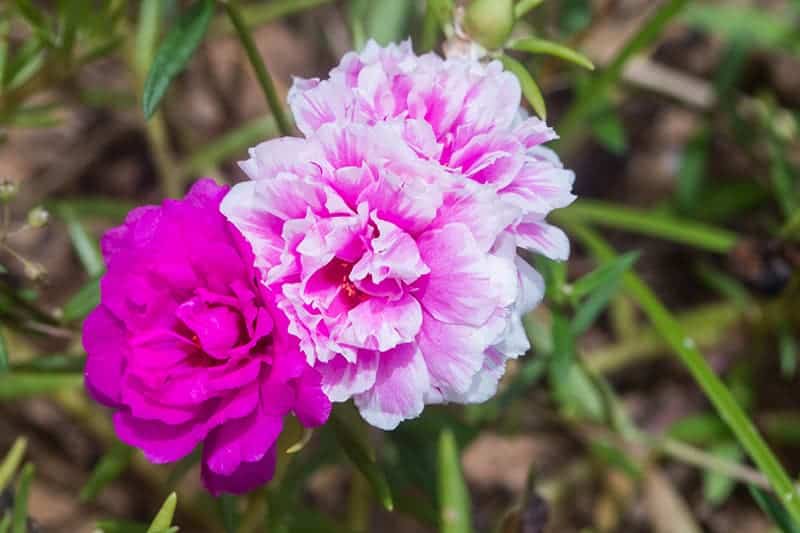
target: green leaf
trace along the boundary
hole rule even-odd
[[[0,519],[0,533],[8,533],[10,530],[12,520],[12,516],[9,512],[5,512]]]
[[[69,323],[82,319],[99,304],[100,294],[99,279],[92,279],[83,286],[64,306],[62,310],[62,322]]]
[[[733,491],[736,485],[736,481],[729,477],[719,473],[711,471],[706,471],[703,476],[703,492],[705,500],[713,506],[717,506],[723,504],[729,497]],[[726,441],[714,445],[708,450],[711,454],[732,464],[741,462],[744,457],[744,454],[739,445],[734,441]]]
[[[149,525],[136,522],[121,520],[105,520],[97,523],[97,529],[103,533],[146,533]]]
[[[514,7],[514,15],[516,19],[519,19],[526,15],[530,11],[538,7],[542,4],[544,0],[519,0]]]
[[[783,506],[769,493],[761,489],[751,485],[749,488],[751,495],[762,510],[779,529],[783,533],[800,533],[800,527],[796,524]]]
[[[15,441],[11,449],[5,457],[0,465],[0,493],[9,485],[21,463],[23,459],[27,445],[27,440],[23,437],[18,437]]]
[[[624,125],[613,108],[609,107],[608,109],[593,116],[589,122],[589,126],[596,140],[612,153],[619,155],[624,154],[628,147],[628,143]]]
[[[0,322],[0,374],[6,373],[9,368],[9,359],[6,341],[3,333],[1,327],[3,322]]]
[[[79,388],[83,383],[83,374],[50,374],[14,372],[10,373],[0,374],[0,401],[15,399],[26,396],[50,393],[62,390]]]
[[[204,36],[214,13],[215,2],[211,0],[197,0],[185,13],[180,16],[157,51],[144,86],[143,95],[143,107],[145,118],[149,119],[155,111],[173,79],[183,70]]]
[[[340,445],[350,460],[366,478],[375,492],[376,497],[386,510],[392,511],[394,506],[392,495],[384,473],[377,464],[374,451],[368,445],[342,417],[335,413],[329,419]]]
[[[796,26],[791,16],[781,16],[776,12],[772,12],[761,7],[740,5],[711,4],[691,2],[681,17],[688,25],[717,34],[729,39],[747,39],[758,46],[766,48],[773,48],[797,50]]]
[[[718,441],[731,435],[730,431],[726,424],[716,414],[710,413],[704,413],[696,415],[689,415],[677,421],[671,425],[667,432],[669,437],[697,446],[704,446],[714,441]]]
[[[621,272],[620,276],[599,287],[578,307],[572,322],[571,328],[573,335],[580,335],[587,331],[599,316],[606,308],[611,300],[619,290],[621,285]]]
[[[617,257],[611,261],[605,263],[592,272],[584,276],[572,284],[569,294],[572,301],[577,304],[579,300],[605,285],[615,283],[621,278],[623,274],[629,270],[638,259],[641,254],[637,251],[633,251]]]
[[[219,509],[219,513],[226,533],[236,533],[240,520],[239,511],[237,507],[237,498],[232,495],[225,494],[217,498],[217,502]]]
[[[399,41],[408,35],[410,23],[416,6],[414,0],[370,0],[365,23],[366,37],[375,39],[379,44],[384,45]]]
[[[47,356],[40,356],[12,365],[11,370],[16,373],[20,372],[41,373],[61,372],[62,373],[79,373],[83,371],[86,359],[84,355],[49,355]]]
[[[679,169],[676,193],[676,198],[679,208],[686,212],[693,212],[699,206],[698,202],[705,180],[706,162],[708,157],[710,145],[710,138],[706,129],[702,129],[692,137],[685,148]]]
[[[433,14],[442,29],[452,26],[453,20],[453,11],[454,9],[453,0],[427,0],[428,8]]]
[[[539,117],[546,121],[546,107],[542,93],[535,81],[524,65],[507,55],[501,55],[500,59],[503,64],[505,69],[513,73],[518,79],[521,85],[522,91],[525,97]]]
[[[12,533],[26,533],[28,521],[28,503],[31,481],[34,474],[34,466],[29,463],[23,467],[15,496],[15,503],[12,515]]]
[[[459,450],[453,431],[449,428],[444,428],[439,435],[438,458],[438,491],[440,510],[440,533],[472,533],[471,510],[469,492],[462,474]]]
[[[581,199],[568,207],[555,211],[552,216],[555,220],[588,222],[681,243],[712,252],[725,254],[731,251],[738,240],[737,234],[713,226],[693,222],[677,217],[600,201]]]
[[[584,29],[591,22],[592,14],[592,8],[590,0],[561,0],[559,3],[559,11],[558,24],[560,29],[569,36]]]
[[[172,492],[167,498],[149,527],[146,533],[160,533],[169,530],[172,522],[177,502],[177,496],[175,492]]]
[[[791,328],[788,323],[784,323],[781,327],[778,336],[781,373],[785,378],[789,379],[793,378],[797,370],[799,348],[797,340],[793,334]]]
[[[89,480],[84,486],[80,492],[79,499],[83,502],[93,501],[104,487],[116,479],[126,470],[130,463],[133,455],[133,448],[130,447],[120,442],[116,442],[102,457],[94,469]]]
[[[72,244],[84,268],[89,275],[94,278],[100,276],[105,269],[105,265],[97,243],[95,239],[89,235],[71,207],[67,206],[60,206],[59,213],[64,220],[65,220]]]
[[[575,64],[589,70],[594,70],[594,65],[586,56],[561,44],[548,40],[531,37],[527,37],[515,41],[511,43],[510,48],[514,50],[535,54],[542,54],[554,56]]]

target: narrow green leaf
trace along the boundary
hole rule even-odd
[[[23,437],[18,437],[15,441],[11,449],[5,457],[0,465],[0,493],[9,485],[21,463],[23,459],[27,445],[27,440]]]
[[[211,0],[197,0],[185,13],[180,16],[157,51],[144,86],[143,95],[143,107],[145,118],[149,119],[155,111],[173,79],[183,70],[204,36],[214,13],[215,2]]]
[[[627,273],[624,278],[625,290],[635,299],[658,333],[666,342],[681,361],[735,435],[738,441],[768,480],[775,493],[795,521],[800,521],[800,498],[794,483],[729,389],[718,377],[698,348],[695,340],[686,336],[677,320],[643,281],[632,273]],[[615,256],[613,249],[593,231],[580,224],[571,224],[571,230],[597,258],[608,260]]]
[[[219,513],[226,533],[235,533],[238,529],[240,520],[239,511],[237,507],[237,498],[232,495],[225,494],[217,498],[217,502],[219,509]]]
[[[729,428],[715,413],[704,413],[702,414],[687,416],[677,421],[671,425],[667,433],[669,437],[697,446],[705,446],[713,441],[717,441],[731,435]]]
[[[679,208],[686,212],[693,212],[699,204],[700,194],[705,181],[706,161],[708,157],[710,145],[710,137],[706,129],[702,129],[691,138],[685,148],[678,173],[678,179],[676,191],[676,198]]]
[[[7,345],[5,340],[5,336],[2,331],[2,322],[0,322],[0,374],[6,373],[9,368],[9,359]]]
[[[137,75],[143,77],[150,66],[156,49],[163,10],[166,3],[162,0],[142,0],[139,9],[139,13],[134,51],[134,61]]]
[[[713,506],[718,506],[725,502],[729,497],[736,486],[736,481],[729,477],[717,472],[710,471],[706,471],[703,476],[703,489],[704,499]],[[744,454],[739,445],[734,441],[726,441],[713,445],[708,451],[715,456],[732,464],[737,464],[742,461]]]
[[[471,510],[469,493],[462,473],[459,449],[454,434],[450,428],[444,428],[439,435],[438,458],[438,491],[440,510],[440,533],[471,533]]]
[[[443,30],[453,24],[453,11],[454,9],[453,0],[427,0],[428,5],[428,9],[430,9]]]
[[[514,14],[516,19],[522,18],[524,16],[530,11],[538,7],[542,4],[544,0],[519,0],[514,7]]]
[[[542,93],[535,81],[524,65],[507,55],[503,55],[499,57],[505,69],[513,73],[518,79],[521,85],[522,91],[525,97],[536,113],[540,117],[544,120],[546,119],[546,107]]]
[[[67,225],[68,232],[74,248],[84,268],[89,275],[94,278],[100,276],[105,269],[105,265],[97,243],[95,239],[89,235],[83,225],[73,211],[69,206],[62,206],[59,211],[60,214],[65,221]]]
[[[384,473],[377,464],[374,452],[364,440],[355,431],[350,425],[335,412],[329,419],[340,445],[348,457],[364,476],[375,491],[376,497],[387,510],[392,511],[394,506],[392,495]]]
[[[6,89],[9,91],[19,88],[37,74],[44,65],[46,51],[34,41],[34,51],[30,56],[24,55],[26,50],[24,46],[22,51],[19,55],[23,57],[13,63],[11,67],[7,72],[8,76],[6,80]]]
[[[177,496],[175,492],[172,492],[167,498],[151,524],[146,533],[159,533],[168,530],[171,526],[177,503]]]
[[[554,219],[566,222],[570,220],[597,224],[690,245],[700,249],[723,254],[730,252],[738,240],[738,235],[729,231],[709,225],[688,221],[682,218],[604,202],[581,199],[568,207],[556,211],[552,215]]]
[[[596,140],[612,153],[619,155],[624,154],[628,147],[628,141],[624,125],[615,110],[609,106],[607,110],[600,112],[593,116],[589,122],[589,126]]]
[[[558,43],[551,41],[534,37],[527,37],[515,41],[511,43],[510,48],[514,50],[535,54],[542,54],[554,56],[575,64],[589,70],[594,70],[594,65],[586,56],[572,49]]]
[[[409,25],[415,12],[416,4],[413,0],[370,0],[365,22],[366,37],[375,39],[379,44],[384,45],[401,40],[409,35]]]
[[[10,531],[12,520],[12,516],[9,512],[5,512],[0,520],[0,533],[7,533]]]
[[[105,520],[97,523],[97,529],[103,533],[146,533],[149,525],[136,522],[120,520]]]
[[[0,374],[0,401],[20,398],[21,397],[55,392],[61,390],[79,388],[83,382],[83,374],[52,374],[30,373],[13,372],[13,373]]]
[[[602,286],[612,283],[621,278],[624,273],[629,270],[638,259],[641,254],[637,251],[633,251],[617,257],[613,260],[605,263],[592,272],[584,276],[572,284],[569,294],[573,302],[577,303],[581,299]]]
[[[28,462],[23,468],[20,477],[17,490],[15,494],[15,503],[12,515],[12,533],[26,533],[28,520],[28,503],[31,481],[34,474],[34,466]]]
[[[783,533],[800,533],[800,527],[791,517],[783,506],[769,493],[757,487],[751,485],[749,488],[751,495],[762,510],[779,529]]]
[[[606,308],[613,297],[619,291],[622,272],[620,276],[610,280],[608,283],[600,286],[578,307],[572,322],[571,330],[574,335],[578,336],[586,332],[600,315]]]
[[[38,373],[49,373],[53,372],[70,373],[79,373],[83,371],[86,359],[84,355],[49,355],[36,357],[11,366],[11,371],[15,373],[23,372]]]
[[[797,370],[799,349],[797,340],[793,334],[791,328],[788,323],[784,323],[780,328],[778,335],[780,364],[782,374],[785,378],[789,379],[793,378]]]
[[[93,501],[103,488],[116,479],[126,470],[131,461],[134,449],[118,441],[106,452],[95,467],[89,479],[80,492],[79,499],[83,502]]]
[[[82,319],[99,304],[100,296],[99,279],[92,279],[83,286],[64,306],[62,310],[62,322],[69,323]]]

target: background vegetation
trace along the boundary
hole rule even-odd
[[[800,337],[800,133],[800,3],[796,0],[518,0],[511,37],[492,44],[496,55],[521,79],[530,110],[546,115],[562,136],[555,148],[577,175],[578,202],[552,216],[570,235],[575,249],[567,266],[531,257],[548,279],[547,299],[526,321],[535,349],[510,368],[497,397],[483,405],[434,407],[390,433],[367,431],[347,407],[312,437],[287,433],[276,481],[246,498],[212,500],[198,488],[195,455],[172,467],[154,467],[115,438],[106,413],[89,402],[82,389],[80,323],[98,300],[97,280],[104,270],[96,239],[134,206],[181,194],[192,180],[204,174],[229,183],[243,178],[235,165],[252,145],[293,128],[282,107],[291,75],[323,76],[342,54],[373,37],[383,43],[413,37],[416,51],[437,50],[452,31],[452,5],[445,0],[286,0],[252,1],[9,0],[0,4],[0,322],[0,458],[0,532],[165,532],[173,522],[190,532],[314,531],[691,532],[800,532],[800,496],[794,487],[800,464],[798,345]],[[507,2],[491,0],[467,26],[476,36]]]

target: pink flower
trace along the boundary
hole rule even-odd
[[[94,398],[115,410],[114,426],[121,440],[142,450],[151,462],[166,463],[181,459],[203,443],[202,477],[205,485],[214,495],[221,492],[244,493],[271,479],[274,469],[276,441],[286,414],[294,413],[304,426],[318,426],[327,419],[331,404],[321,390],[319,374],[308,366],[295,341],[287,332],[287,319],[277,310],[271,293],[259,281],[249,245],[217,210],[228,188],[215,185],[211,180],[198,180],[185,199],[136,209],[128,215],[125,224],[108,232],[101,243],[108,270],[101,282],[101,305],[85,320],[83,340],[88,355],[85,372],[86,386]]]
[[[435,159],[419,157],[419,150],[435,140],[406,123],[342,124],[335,121],[310,131],[308,139],[286,138],[266,142],[251,150],[251,158],[241,165],[252,180],[235,186],[222,202],[221,210],[253,246],[256,266],[290,320],[289,331],[300,339],[300,346],[322,377],[323,388],[333,402],[353,398],[363,417],[378,428],[393,429],[400,421],[418,416],[426,403],[483,401],[493,394],[507,358],[517,356],[529,348],[519,317],[541,298],[542,282],[537,273],[517,258],[514,236],[505,230],[519,217],[519,209],[480,184],[448,170]]]
[[[518,246],[557,260],[565,260],[569,253],[569,243],[564,232],[544,221],[550,210],[568,205],[576,198],[571,192],[574,176],[572,172],[564,169],[555,153],[540,145],[556,138],[554,131],[538,118],[520,119],[521,88],[516,77],[503,69],[499,60],[484,64],[468,58],[443,59],[432,53],[416,57],[409,42],[381,47],[371,40],[360,54],[348,53],[326,79],[296,80],[289,94],[289,102],[299,128],[307,137],[326,124],[353,122],[370,125],[383,122],[400,123],[406,142],[421,158],[438,163],[444,172],[477,182],[497,195],[503,203],[518,210],[517,217],[505,231],[513,235]]]

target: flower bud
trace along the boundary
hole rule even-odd
[[[514,13],[513,0],[472,0],[466,10],[463,22],[463,27],[471,38],[489,50],[501,48],[509,38],[515,21]]]
[[[27,222],[30,227],[35,228],[40,228],[44,226],[48,223],[50,216],[49,212],[45,208],[41,206],[37,206],[29,211],[27,217]]]
[[[16,182],[10,179],[6,178],[2,178],[0,181],[0,202],[5,202],[13,198],[17,194],[18,190],[18,186]]]

